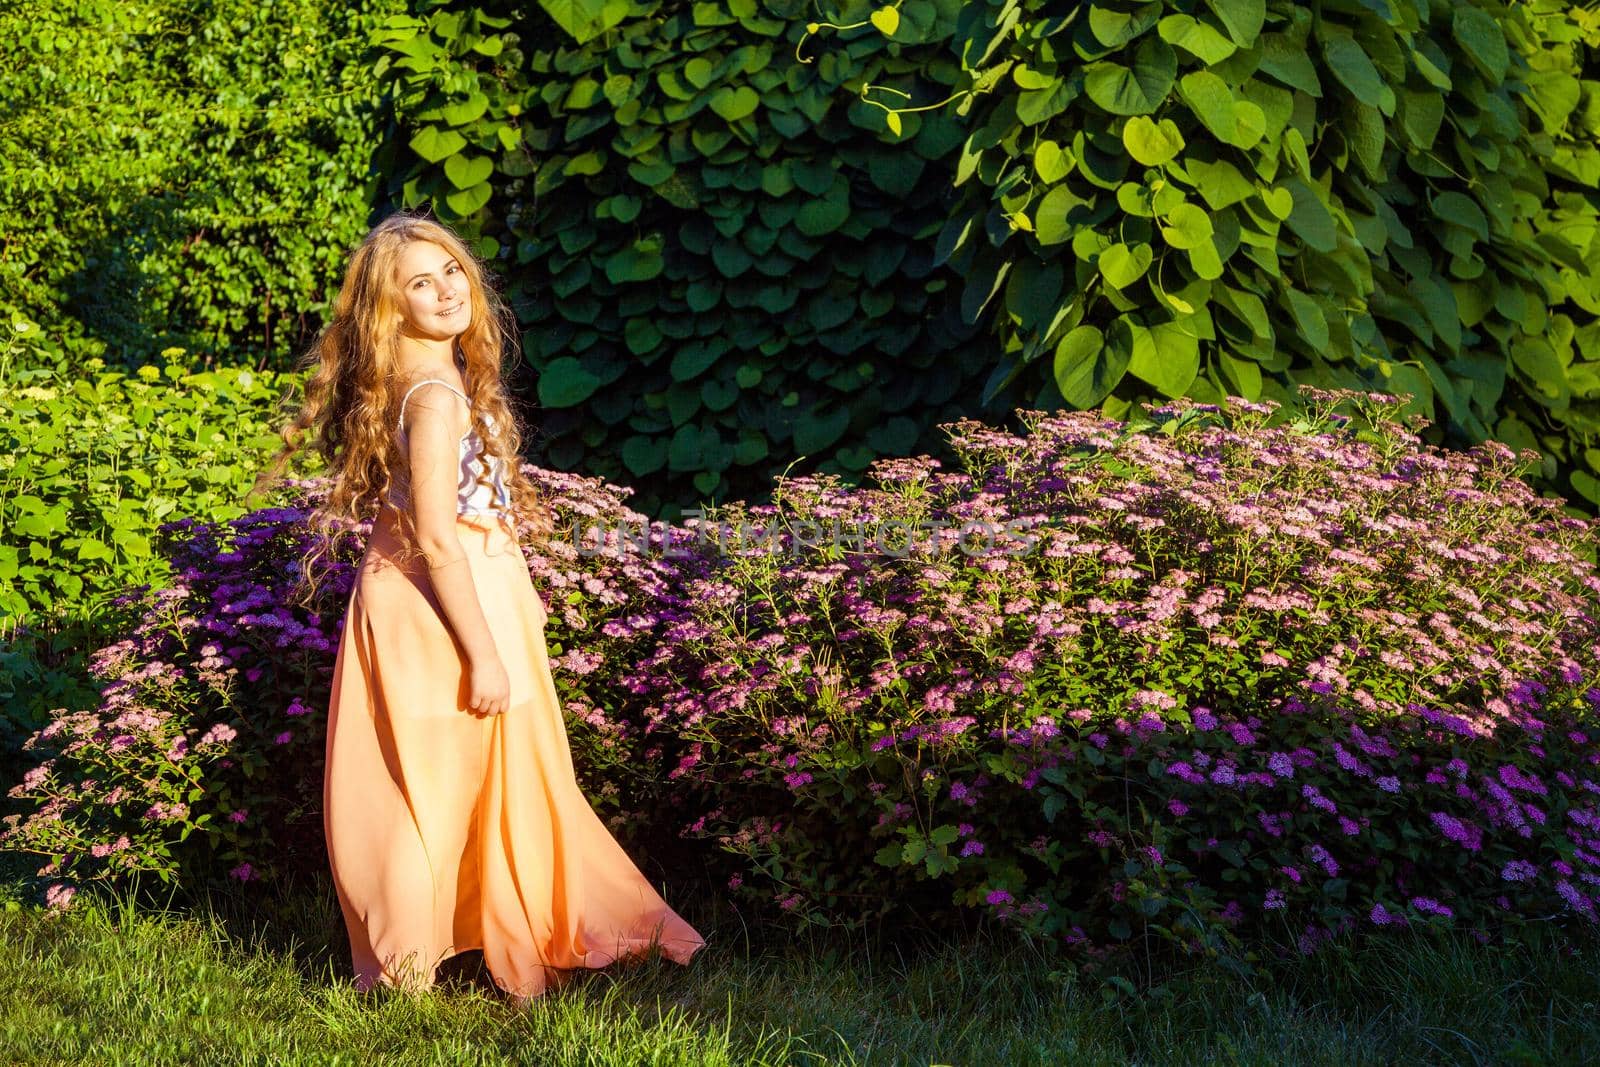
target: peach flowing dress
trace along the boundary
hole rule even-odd
[[[521,1002],[565,982],[577,968],[597,968],[659,948],[666,958],[685,965],[706,940],[667,904],[602,823],[578,785],[545,643],[546,610],[532,583],[526,558],[500,505],[509,500],[497,466],[493,487],[473,486],[481,442],[471,430],[463,440],[461,499],[457,527],[478,597],[511,682],[507,712],[482,717],[470,709],[467,664],[419,559],[405,566],[393,558],[398,543],[391,509],[381,509],[350,595],[337,652],[327,719],[324,824],[331,869],[349,937],[357,989],[385,984],[425,990],[444,958],[479,948],[496,984]]]

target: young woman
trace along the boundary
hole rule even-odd
[[[501,362],[516,327],[468,247],[446,227],[424,217],[401,212],[376,225],[350,257],[333,318],[309,354],[304,406],[284,435],[277,471],[308,427],[328,464],[330,489],[311,522],[322,529],[378,511],[345,613],[328,706],[324,822],[331,867],[351,945],[357,987],[429,988],[442,959],[479,948],[496,983],[520,1003],[569,978],[575,968],[597,968],[659,945],[665,957],[685,965],[705,940],[664,902],[601,822],[578,787],[544,640],[545,608],[533,587],[517,529],[553,527],[516,462],[522,439],[505,395]]]

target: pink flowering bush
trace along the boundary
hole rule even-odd
[[[1223,407],[1179,401],[1126,425],[1085,414],[1026,413],[1021,437],[963,422],[949,427],[961,473],[924,458],[879,462],[864,489],[819,476],[782,483],[771,506],[739,507],[595,550],[579,535],[529,551],[534,580],[552,609],[547,630],[580,776],[613,827],[649,848],[699,848],[731,892],[795,923],[986,914],[1053,944],[1089,947],[1157,937],[1180,951],[1221,952],[1252,930],[1286,933],[1308,951],[1339,929],[1454,922],[1488,934],[1500,923],[1557,918],[1594,923],[1600,896],[1600,593],[1592,524],[1533,494],[1518,477],[1528,459],[1492,442],[1463,453],[1432,450],[1396,420],[1394,397],[1301,388],[1308,410],[1293,415],[1231,397]],[[107,693],[96,712],[64,713],[30,741],[43,759],[15,792],[40,804],[7,838],[53,855],[53,876],[112,877],[145,865],[173,877],[265,878],[288,865],[320,865],[321,726],[329,671],[359,537],[334,553],[344,566],[313,618],[283,608],[303,530],[292,507],[213,527],[177,525],[164,543],[183,584],[154,596],[161,609],[132,638],[101,653]],[[616,487],[535,470],[562,523],[639,522]]]
[[[1517,479],[1524,458],[1493,442],[1461,454],[1432,450],[1394,420],[1394,397],[1302,388],[1308,411],[1273,423],[1273,405],[1173,403],[1137,429],[1082,414],[1027,413],[1025,438],[962,422],[951,435],[967,471],[944,475],[927,459],[879,464],[877,489],[847,490],[813,478],[769,508],[728,508],[722,521],[962,524],[1022,533],[968,559],[935,550],[892,559],[819,549],[792,560],[759,551],[733,557],[689,586],[678,621],[631,681],[660,729],[693,742],[663,792],[704,797],[704,812],[685,829],[748,857],[730,887],[808,920],[830,922],[952,905],[979,908],[1055,944],[1095,944],[1155,935],[1186,951],[1218,952],[1247,928],[1271,927],[1307,949],[1348,926],[1460,921],[1485,932],[1499,921],[1571,917],[1593,923],[1600,887],[1600,613],[1593,523],[1569,515]]]

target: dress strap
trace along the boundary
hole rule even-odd
[[[425,379],[412,385],[402,399],[399,418],[397,425],[397,433],[404,434],[404,416],[405,406],[412,392],[423,385],[433,383],[441,384],[459,396],[470,405],[470,399],[458,389],[441,379]]]

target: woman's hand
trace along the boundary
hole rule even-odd
[[[498,653],[473,660],[470,670],[470,688],[469,707],[473,712],[486,715],[504,714],[508,706],[510,685],[508,675]]]

